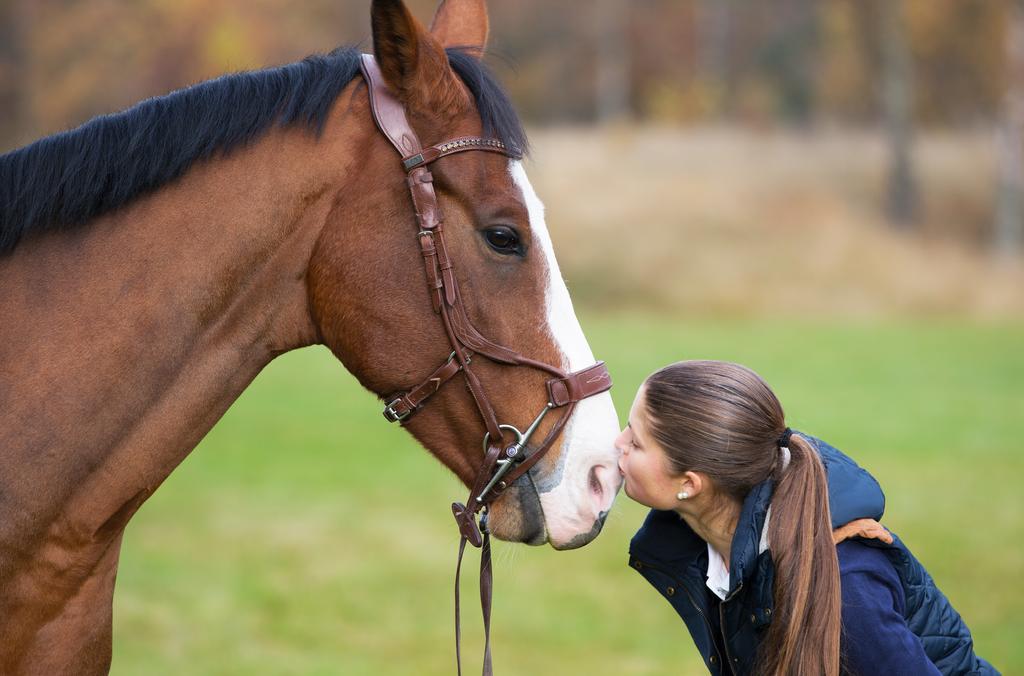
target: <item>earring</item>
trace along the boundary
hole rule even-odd
[[[677,493],[677,499],[681,501],[684,500],[688,499],[689,495],[689,493],[685,491],[680,491],[682,492]]]

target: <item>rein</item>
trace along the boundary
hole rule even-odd
[[[443,217],[439,210],[429,164],[445,156],[468,151],[495,152],[517,160],[521,155],[496,138],[460,137],[424,148],[408,121],[404,106],[388,88],[373,55],[361,56],[361,69],[368,87],[372,113],[378,128],[398,151],[412,199],[418,227],[417,235],[434,313],[439,316],[452,349],[449,359],[418,385],[389,401],[382,412],[387,421],[403,424],[444,384],[461,372],[486,428],[483,440],[484,456],[465,503],[452,503],[452,511],[461,534],[455,580],[455,619],[457,666],[461,676],[460,573],[467,541],[481,550],[480,593],[485,633],[483,676],[493,675],[489,635],[493,583],[489,532],[486,525],[487,507],[546,454],[580,400],[610,390],[611,379],[603,361],[571,374],[547,363],[530,359],[481,335],[470,321],[464,307],[444,240]],[[509,424],[500,424],[483,387],[469,366],[473,357],[484,357],[499,364],[532,367],[553,376],[546,382],[548,401],[524,432]],[[560,409],[560,416],[533,454],[526,456],[527,443],[549,411]],[[503,440],[506,430],[515,438],[508,446]]]

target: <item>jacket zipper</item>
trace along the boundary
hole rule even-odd
[[[726,659],[730,673],[735,676],[735,671],[733,667],[732,659],[729,650],[725,627],[724,609],[725,603],[732,599],[744,587],[741,581],[736,589],[725,599],[719,605],[720,625],[723,641],[723,645],[726,655]]]
[[[735,672],[732,666],[731,657],[729,652],[728,643],[725,632],[724,609],[725,601],[723,601],[719,604],[721,632],[723,640],[723,644],[726,656],[726,660],[725,660],[729,673],[735,676]]]
[[[713,637],[714,632],[709,619],[696,602],[688,587],[678,578],[672,574],[659,567],[651,565],[645,562],[641,562],[644,567],[648,567],[658,571],[665,575],[675,582],[677,586],[683,590],[694,609],[697,611],[701,618],[705,623],[708,633],[712,638],[712,649],[721,663],[723,657],[719,653]],[[731,669],[730,665],[730,673],[735,673]],[[724,629],[723,631],[723,639],[724,637]]]

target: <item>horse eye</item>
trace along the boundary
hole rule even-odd
[[[486,229],[483,234],[489,246],[498,253],[504,255],[523,254],[518,233],[512,228],[508,226],[493,226]]]

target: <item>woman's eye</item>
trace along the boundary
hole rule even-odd
[[[503,255],[523,255],[523,253],[518,233],[512,228],[508,226],[493,226],[486,229],[483,234],[488,245],[496,252]]]

